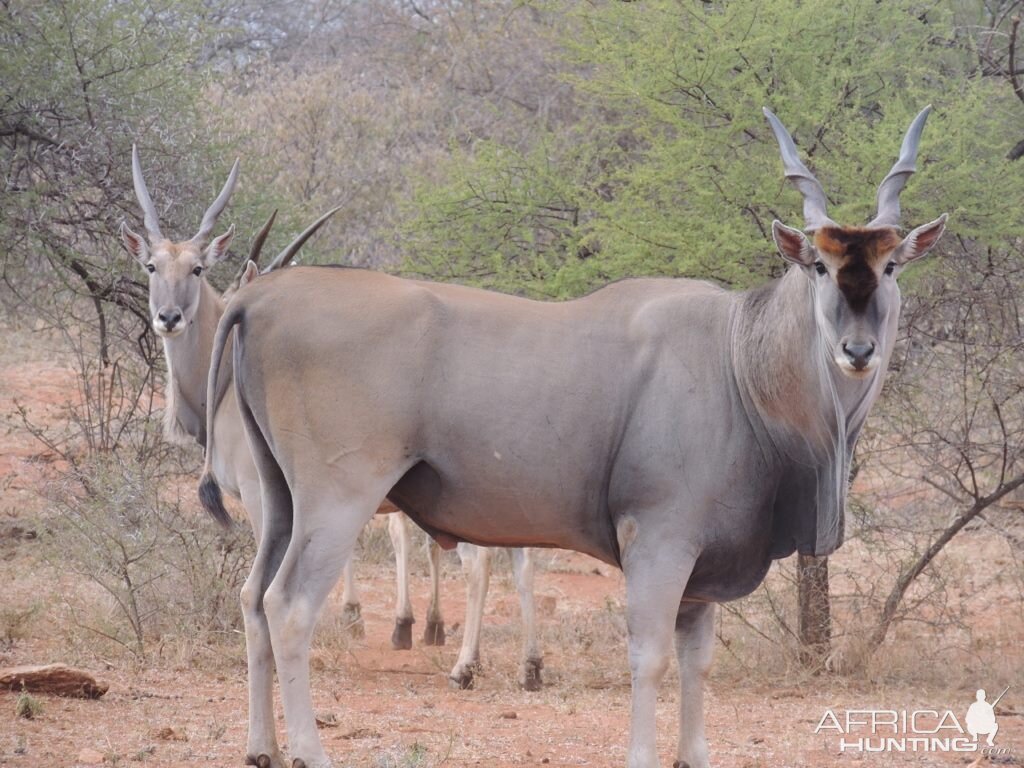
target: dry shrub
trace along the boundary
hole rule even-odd
[[[764,682],[784,681],[791,684],[811,675],[800,661],[801,647],[796,634],[798,604],[797,595],[796,557],[774,562],[764,581],[756,591],[742,600],[721,604],[716,615],[716,635],[719,641],[716,657],[717,672],[731,678]]]
[[[539,614],[538,625],[540,645],[545,657],[544,681],[546,686],[559,689],[570,705],[578,688],[594,690],[628,688],[630,683],[627,657],[624,651],[627,646],[627,633],[624,597],[609,594],[600,610],[580,610],[567,602],[560,601],[553,620]],[[542,574],[537,583],[544,583]]]
[[[99,599],[84,608],[69,604],[77,627],[108,640],[143,660],[155,643],[173,638],[194,644],[241,628],[238,594],[248,572],[254,550],[254,539],[246,524],[226,533],[182,504],[180,496],[162,479],[154,456],[134,461],[109,454],[76,465],[48,487],[48,494],[56,514],[43,541],[47,559],[58,571],[74,573],[98,588]],[[191,487],[190,477],[183,477],[185,487]]]
[[[22,640],[28,638],[31,634],[32,626],[40,610],[39,602],[33,602],[28,608],[20,608],[16,606],[6,606],[0,607],[0,650],[10,650]]]
[[[164,442],[160,430],[162,404],[159,360],[138,335],[137,319],[124,313],[111,313],[99,329],[87,322],[56,312],[55,328],[66,343],[62,360],[77,372],[77,389],[58,413],[17,406],[20,427],[46,447],[49,461],[40,493],[46,507],[40,527],[41,552],[51,568],[59,609],[66,613],[57,626],[68,626],[71,640],[91,654],[117,648],[142,661],[171,643],[187,651],[222,635],[241,638],[238,596],[256,547],[247,523],[225,534],[200,512],[194,496],[199,448],[183,451]]]
[[[1020,607],[1024,602],[1024,565],[1019,548],[984,520],[970,526],[924,569],[906,592],[890,632],[878,650],[870,643],[895,582],[957,511],[920,486],[888,480],[876,469],[852,496],[848,511],[847,542],[830,558],[831,648],[824,670],[807,669],[801,662],[801,646],[797,635],[798,611],[795,557],[774,563],[764,583],[750,597],[720,606],[716,627],[720,644],[716,654],[716,676],[790,685],[810,680],[817,673],[837,674],[853,682],[876,684],[901,683],[974,688],[989,680],[1012,685],[1024,684],[1024,650],[1018,641],[1024,625]]]

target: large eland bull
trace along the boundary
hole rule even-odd
[[[549,304],[460,286],[402,279],[359,269],[295,268],[272,274],[242,289],[230,303],[216,333],[214,361],[234,329],[234,387],[261,478],[265,523],[253,570],[243,590],[252,700],[271,706],[271,660],[280,679],[292,768],[330,766],[318,736],[310,694],[309,648],[318,614],[361,530],[386,496],[446,548],[464,541],[482,545],[558,547],[580,551],[624,569],[633,699],[628,766],[656,767],[656,693],[675,639],[681,685],[678,765],[708,766],[701,688],[713,654],[713,603],[745,596],[761,582],[772,560],[797,552],[825,555],[841,544],[847,480],[853,445],[882,384],[896,334],[901,296],[895,280],[905,265],[927,253],[944,231],[945,215],[901,237],[898,195],[912,171],[927,109],[910,125],[898,161],[878,188],[878,216],[866,227],[842,227],[828,218],[824,190],[798,157],[792,140],[775,116],[765,110],[780,145],[786,174],[803,193],[807,233],[773,222],[775,244],[793,266],[776,282],[742,294],[686,279],[635,279],[618,282],[577,300]],[[259,766],[285,766],[270,717],[250,722],[247,760]],[[199,487],[204,506],[220,521],[227,521],[215,479],[209,472]],[[211,403],[221,381],[215,366],[209,374]]]

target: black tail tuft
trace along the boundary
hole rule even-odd
[[[198,493],[201,504],[212,517],[225,529],[229,529],[232,524],[232,519],[224,506],[221,491],[217,482],[211,473],[207,473],[202,476],[198,489]]]

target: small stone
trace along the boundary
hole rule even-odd
[[[551,762],[550,761],[549,758],[546,757],[541,760],[542,765],[543,764],[547,764]]]
[[[321,729],[326,728],[333,728],[338,727],[339,723],[336,713],[320,713],[315,716],[316,726]]]
[[[517,713],[514,711],[508,710],[510,711],[505,711],[500,714],[500,719],[508,719],[512,720],[517,719]]]
[[[152,737],[159,740],[170,741],[188,741],[188,736],[183,731],[179,731],[169,726],[165,726],[160,728],[156,729],[151,732]]]
[[[77,762],[86,765],[101,765],[104,761],[104,754],[92,748],[84,748],[79,754],[77,758]]]
[[[377,739],[381,738],[381,734],[373,729],[367,728],[356,728],[338,737],[343,740],[366,739]]]

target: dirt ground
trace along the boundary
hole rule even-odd
[[[623,581],[618,571],[579,554],[542,553],[536,578],[545,685],[539,693],[520,692],[514,683],[519,649],[518,604],[506,563],[492,577],[482,644],[484,670],[473,691],[451,690],[446,677],[459,649],[465,589],[453,554],[445,562],[443,597],[449,636],[447,646],[432,649],[418,642],[429,588],[420,570],[413,579],[413,601],[421,622],[414,627],[416,646],[406,653],[390,650],[394,591],[390,568],[383,562],[360,566],[365,638],[350,640],[337,626],[341,591],[333,594],[314,649],[314,701],[326,725],[320,733],[337,766],[425,766],[624,766],[629,720],[629,682],[622,615]],[[0,766],[152,765],[241,765],[244,750],[247,706],[243,640],[239,635],[185,650],[168,646],[141,667],[125,655],[112,656],[65,644],[65,635],[43,616],[27,635],[0,646],[0,665],[65,662],[83,665],[111,687],[97,702],[40,696],[44,710],[33,720],[15,717],[15,693],[0,693]],[[796,766],[978,765],[975,754],[840,752],[838,735],[813,732],[827,710],[952,710],[962,721],[975,689],[964,685],[861,682],[831,676],[786,678],[768,657],[751,673],[731,663],[721,644],[706,693],[707,730],[713,763],[721,768]],[[42,345],[0,349],[0,406],[11,415],[15,399],[46,413],[74,394],[74,376]],[[0,442],[0,520],[6,528],[34,520],[40,509],[35,493],[45,471],[46,453],[12,423]],[[9,536],[0,545],[0,608],[11,610],[49,599],[55,587],[33,541]],[[998,744],[1012,751],[990,762],[1024,766],[1024,690],[1010,691],[999,708]],[[672,765],[678,704],[674,669],[666,676],[659,701],[659,751],[664,765]],[[921,642],[917,649],[922,666],[946,664],[938,643]],[[1018,624],[1020,604],[1009,605]]]
[[[406,653],[390,650],[391,582],[378,576],[367,583],[363,600],[367,634],[363,641],[321,642],[314,655],[315,702],[324,719],[338,723],[321,731],[327,749],[339,766],[433,766],[624,765],[628,726],[629,684],[624,647],[587,649],[584,643],[552,643],[567,636],[552,627],[572,622],[578,614],[606,610],[606,598],[622,599],[622,580],[618,574],[574,556],[562,564],[579,572],[546,572],[538,579],[547,686],[537,694],[516,690],[517,604],[508,578],[496,580],[489,601],[483,648],[486,670],[473,691],[450,690],[446,678],[462,634],[456,630],[443,649],[418,646]],[[135,670],[89,665],[112,689],[99,701],[45,698],[43,715],[32,721],[14,718],[15,694],[0,694],[0,764],[15,766],[77,766],[85,750],[93,750],[111,765],[140,762],[156,766],[240,765],[246,731],[246,684],[243,647],[240,642],[212,673],[205,659],[195,668],[186,662]],[[715,765],[725,768],[866,765],[956,765],[968,762],[960,755],[840,755],[837,736],[813,734],[826,709],[952,709],[960,715],[971,701],[973,690],[925,690],[915,687],[867,687],[826,679],[789,687],[713,674],[706,695],[707,732]],[[666,676],[659,705],[659,750],[666,765],[672,764],[677,699],[673,672]],[[41,639],[28,642],[2,657],[5,664],[61,660],[60,650]],[[1000,716],[999,745],[1024,745],[1024,718]],[[448,622],[463,608],[461,583],[452,573],[446,582]],[[424,579],[416,580],[413,600],[422,613],[427,597]],[[335,629],[328,618],[322,634]]]

